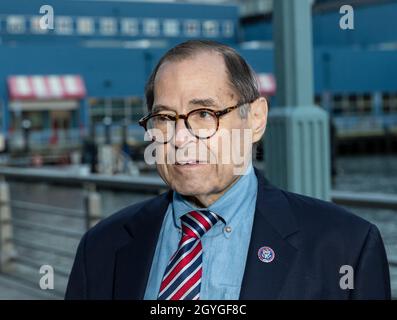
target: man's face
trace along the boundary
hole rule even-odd
[[[162,164],[157,164],[158,172],[165,182],[174,190],[186,196],[194,198],[200,204],[207,206],[213,202],[228,189],[238,177],[236,168],[245,166],[249,163],[252,150],[252,140],[244,141],[244,131],[251,132],[252,121],[250,115],[245,119],[240,118],[239,110],[235,110],[219,118],[219,128],[216,134],[208,139],[199,139],[190,133],[182,119],[178,120],[176,124],[173,139],[159,148],[157,158],[163,159]],[[213,53],[200,53],[193,57],[180,61],[164,63],[159,69],[155,81],[153,112],[158,112],[170,114],[186,114],[192,110],[200,108],[207,108],[217,111],[237,104],[238,100],[236,93],[230,88],[223,59],[220,55]],[[176,160],[168,164],[166,158]]]

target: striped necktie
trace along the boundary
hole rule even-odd
[[[186,214],[181,217],[182,229],[182,237],[179,243],[178,249],[171,258],[163,277],[158,298],[160,300],[199,300],[202,272],[202,244],[200,238],[216,224],[219,218],[215,213],[206,210],[204,211],[192,211]]]

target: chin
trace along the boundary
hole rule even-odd
[[[199,184],[199,181],[196,185],[193,181],[176,181],[174,180],[171,185],[172,189],[181,194],[185,196],[193,196],[203,194],[207,194],[209,190],[205,190],[208,188]]]

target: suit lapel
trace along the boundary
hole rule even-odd
[[[240,295],[240,299],[275,299],[279,298],[290,267],[294,260],[297,249],[287,241],[287,238],[298,231],[296,221],[291,211],[289,204],[282,191],[270,185],[256,169],[256,174],[258,178],[258,191],[255,216],[243,279]],[[265,246],[269,247],[274,250],[275,256],[273,261],[266,263],[261,261],[258,257],[258,250]]]
[[[295,219],[292,213],[287,200],[282,191],[270,185],[258,170],[255,170],[258,180],[258,193],[254,220],[240,295],[240,299],[275,299],[279,297],[290,267],[295,257],[297,249],[286,239],[298,231]],[[143,299],[152,262],[165,213],[172,198],[172,190],[153,201],[149,202],[124,226],[129,236],[129,241],[117,251],[115,267],[113,295],[113,299],[124,299],[139,300]],[[274,261],[266,264],[258,259],[258,250],[264,246],[271,247],[275,253]]]
[[[124,299],[139,300],[143,299],[151,266],[163,220],[169,203],[172,196],[172,190],[162,195],[157,199],[146,204],[124,227],[130,236],[130,241],[116,252],[115,278],[114,280],[113,299]]]

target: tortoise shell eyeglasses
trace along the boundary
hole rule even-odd
[[[186,127],[192,135],[199,139],[209,139],[219,130],[219,119],[223,116],[241,107],[254,102],[252,101],[249,102],[241,103],[218,111],[208,108],[201,108],[195,109],[185,114],[173,114],[161,112],[151,113],[139,120],[139,125],[143,127],[149,135],[152,141],[166,144],[173,138],[176,124],[179,119],[183,119]]]

